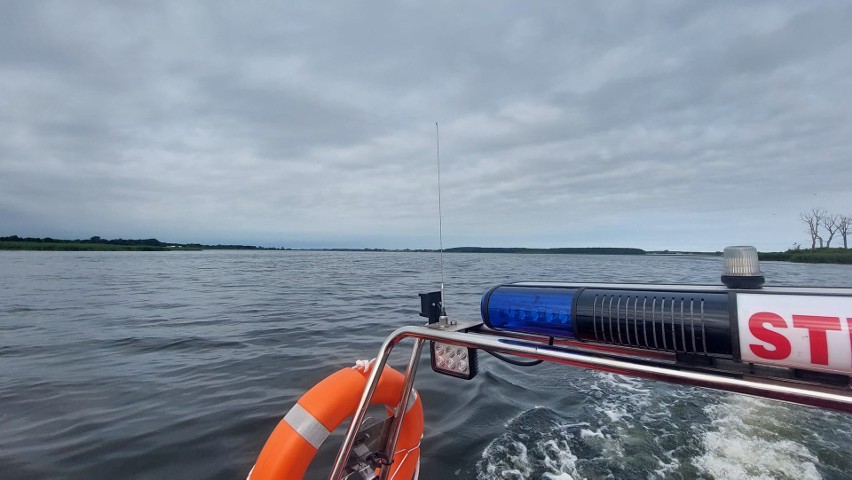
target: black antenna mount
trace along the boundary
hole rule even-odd
[[[441,317],[446,316],[446,312],[444,310],[441,291],[434,291],[436,292],[422,293],[419,294],[421,301],[421,310],[419,314],[420,316],[428,318],[428,324],[438,323]]]

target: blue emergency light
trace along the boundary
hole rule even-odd
[[[496,286],[483,295],[481,303],[482,320],[491,329],[533,334],[548,337],[564,338],[670,352],[733,358],[733,322],[730,314],[731,302],[728,292],[721,287],[707,287],[636,285],[537,283],[518,283]]]
[[[483,295],[481,305],[482,320],[491,328],[498,330],[516,331],[548,336],[573,338],[572,306],[576,289],[547,286],[532,286],[505,285],[492,288]]]
[[[743,289],[723,286],[522,282],[493,287],[484,294],[481,301],[481,314],[484,325],[493,330],[549,337],[551,346],[555,338],[595,345],[607,345],[615,348],[608,351],[642,355],[640,350],[663,352],[678,365],[725,371],[732,375],[762,375],[768,378],[783,378],[849,387],[852,376],[850,348],[852,344],[852,289],[777,287]]]
[[[721,279],[728,287],[672,285],[555,283],[551,282],[533,283],[527,282],[496,286],[483,295],[481,305],[482,320],[491,329],[517,332],[683,354],[732,359],[739,362],[737,304],[735,292],[756,292],[765,282],[760,270],[756,248],[748,246],[725,247],[725,269]]]

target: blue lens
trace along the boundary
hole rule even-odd
[[[508,286],[499,286],[482,296],[481,311],[483,320],[488,327],[495,329],[530,333],[548,336],[574,337],[572,318],[572,305],[576,289],[571,288]]]

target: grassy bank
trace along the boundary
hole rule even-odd
[[[0,250],[24,250],[47,251],[154,251],[175,250],[175,248],[140,245],[118,245],[94,243],[66,242],[38,242],[16,241],[8,241],[4,242],[0,242]]]
[[[263,250],[261,247],[241,245],[204,245],[196,243],[184,244],[162,242],[156,239],[103,239],[96,236],[86,240],[72,240],[56,239],[48,237],[44,238],[23,237],[14,236],[0,237],[0,250],[27,250],[50,251],[181,251],[194,251],[212,249],[245,250]]]
[[[785,252],[763,252],[759,253],[759,260],[778,261],[786,261],[800,263],[819,263],[842,264],[852,264],[852,250],[840,248],[822,248],[824,249],[806,250],[789,250]]]

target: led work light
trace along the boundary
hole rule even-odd
[[[430,344],[432,369],[436,372],[468,380],[474,377],[478,371],[478,367],[477,350],[475,349],[432,341]]]

